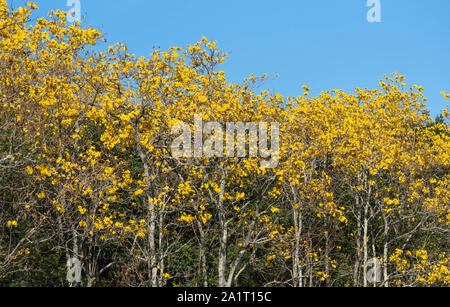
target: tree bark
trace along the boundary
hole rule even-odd
[[[227,253],[228,243],[228,226],[226,221],[225,210],[223,206],[223,198],[225,190],[226,176],[225,170],[222,170],[223,174],[221,180],[219,198],[217,202],[217,206],[219,218],[220,232],[220,238],[219,236],[220,243],[218,265],[219,287],[227,287],[226,270]]]

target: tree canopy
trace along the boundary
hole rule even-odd
[[[106,47],[102,33],[79,23],[67,24],[65,12],[51,11],[47,18],[31,19],[35,4],[12,10],[5,0],[0,1],[0,286],[74,286],[66,279],[68,259],[77,258],[82,263],[82,286],[292,286],[448,286],[450,282],[449,228],[450,220],[450,136],[449,113],[445,109],[437,121],[430,117],[421,85],[408,85],[405,77],[395,73],[380,80],[378,89],[357,89],[352,93],[336,90],[325,91],[313,98],[307,85],[297,97],[289,97],[259,89],[266,76],[250,76],[241,83],[229,82],[220,67],[229,56],[206,38],[186,48],[155,49],[146,57],[136,57],[123,43]],[[261,168],[261,157],[173,157],[171,150],[173,125],[180,121],[192,126],[197,113],[206,121],[280,123],[280,150],[278,167]]]

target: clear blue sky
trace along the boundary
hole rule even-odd
[[[367,11],[366,0],[294,0],[290,1],[242,0],[219,1],[215,0],[81,0],[82,15],[86,17],[83,24],[99,27],[106,33],[109,43],[125,42],[136,55],[147,55],[153,46],[159,46],[164,49],[174,46],[184,47],[199,40],[204,36],[217,41],[221,49],[230,53],[229,61],[223,67],[230,81],[239,81],[251,74],[279,74],[278,78],[267,81],[263,87],[284,95],[297,95],[302,93],[301,84],[308,84],[312,89],[312,94],[317,95],[323,90],[340,89],[351,91],[356,87],[378,87],[377,81],[385,74],[396,72],[406,75],[408,83],[424,86],[431,115],[435,115],[448,104],[439,93],[443,90],[450,91],[450,0],[381,0],[382,23],[369,23],[366,18]],[[65,0],[36,0],[42,11],[53,9],[68,10]],[[14,5],[18,6],[24,0],[14,0]]]

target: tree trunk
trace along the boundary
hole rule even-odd
[[[325,278],[325,283],[328,288],[329,283],[330,269],[329,270],[330,265],[329,260],[329,234],[327,230],[325,233],[325,269],[325,273],[327,276],[326,280]]]
[[[294,252],[293,263],[294,287],[303,287],[303,278],[302,265],[300,265],[300,250],[302,226],[302,214],[299,208],[294,208],[294,217],[295,235]]]
[[[225,210],[223,206],[223,198],[225,190],[226,174],[224,170],[222,175],[220,189],[219,198],[217,202],[220,230],[220,238],[219,236],[220,243],[218,265],[219,287],[227,287],[226,270],[227,253],[228,241],[228,231],[225,213]]]
[[[206,262],[206,256],[205,252],[206,246],[205,236],[202,223],[201,221],[197,220],[200,238],[199,247],[199,268],[200,274],[202,279],[203,287],[208,287],[208,280]]]
[[[147,185],[148,185],[146,193],[147,193],[148,209],[148,214],[147,216],[148,220],[147,235],[149,248],[148,253],[149,278],[151,287],[158,287],[158,278],[157,273],[158,271],[157,264],[155,235],[156,223],[156,218],[155,205],[152,199],[151,194],[151,190],[150,186],[151,179],[150,172],[147,160],[147,156],[144,152],[139,142],[138,149],[139,155],[144,168],[144,173]],[[138,132],[138,140],[140,140],[140,136]]]
[[[388,235],[389,231],[388,218],[385,214],[383,214],[384,222],[384,235],[383,254],[383,273],[384,287],[389,287],[388,276]]]
[[[357,194],[356,201],[356,209],[358,212],[356,219],[357,219],[357,225],[356,244],[356,248],[357,250],[355,263],[354,268],[353,281],[354,279],[354,286],[357,287],[360,285],[359,280],[361,261],[361,221],[362,217],[361,215],[361,211],[359,207],[359,197]]]
[[[363,247],[364,259],[363,277],[363,281],[364,287],[367,287],[367,272],[368,252],[368,246],[367,242],[368,234],[368,205],[366,202],[364,205],[364,223],[363,228],[364,226],[363,233]]]

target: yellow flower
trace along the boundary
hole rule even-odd
[[[11,220],[13,221],[8,221],[7,223],[7,227],[10,228],[14,227],[18,227],[18,222],[15,220]]]
[[[275,207],[272,207],[271,210],[272,213],[279,213],[280,211],[280,209]]]
[[[162,276],[163,277],[166,279],[168,279],[172,276],[171,275],[167,273],[163,273]]]
[[[245,193],[236,193],[236,201],[239,201],[245,198]]]
[[[341,215],[339,218],[339,221],[346,224],[348,223],[348,219],[344,216]]]
[[[201,217],[203,224],[206,224],[208,221],[209,220],[212,218],[212,215],[208,213],[204,213],[206,214],[201,215]]]
[[[33,168],[29,166],[27,166],[26,170],[28,175],[32,175],[33,173]]]
[[[270,255],[267,257],[267,261],[271,261],[275,259],[276,259],[276,255]]]
[[[35,195],[40,199],[41,199],[45,198],[46,194],[45,192],[41,192]]]
[[[181,222],[186,222],[187,224],[191,224],[196,218],[194,216],[186,214],[187,213],[183,213],[181,217],[177,220]]]

